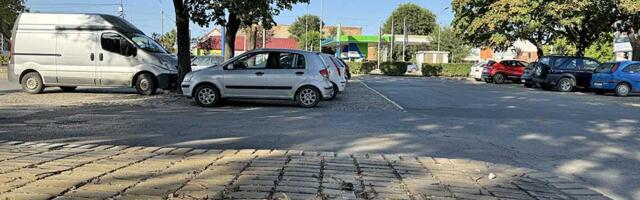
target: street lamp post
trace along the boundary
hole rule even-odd
[[[437,21],[438,16],[442,15],[442,13],[449,9],[449,7],[445,7],[439,14],[440,15],[436,16],[436,21],[438,29],[438,39],[437,50],[439,53],[440,49],[440,44],[441,40],[440,42],[441,29],[440,25]]]

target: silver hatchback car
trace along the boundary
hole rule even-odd
[[[315,107],[322,99],[331,97],[333,93],[333,87],[329,79],[329,71],[318,53],[297,50],[277,49],[259,49],[244,53],[216,66],[188,73],[181,84],[183,94],[188,97],[193,97],[197,104],[204,107],[215,106],[221,99],[232,98],[278,99],[287,99],[292,100],[302,107]]]

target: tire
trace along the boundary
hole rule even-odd
[[[311,108],[317,106],[317,105],[320,101],[322,97],[322,95],[316,88],[309,86],[302,86],[296,93],[295,100],[297,104],[301,107],[306,108]]]
[[[205,84],[205,85],[198,86],[195,90],[194,97],[195,102],[200,106],[203,107],[213,107],[217,105],[221,98],[219,90],[214,86],[209,84]]]
[[[153,76],[149,74],[145,73],[138,75],[138,77],[136,81],[135,87],[138,93],[142,95],[154,95],[158,89],[158,85]]]
[[[558,82],[557,86],[559,91],[562,92],[572,92],[575,88],[575,82],[573,79],[564,77],[566,78],[561,78]]]
[[[493,81],[496,84],[503,84],[505,81],[506,77],[502,74],[499,73],[495,75],[494,74]]]
[[[524,86],[527,88],[533,88],[533,84],[531,83],[524,83]]]
[[[60,86],[59,88],[64,92],[71,92],[76,91],[74,90],[78,87],[72,86]]]
[[[622,97],[627,96],[631,93],[631,87],[626,83],[621,83],[617,85],[615,89],[615,94]]]
[[[329,101],[336,99],[338,92],[339,94],[339,89],[337,85],[336,84],[332,84],[333,86],[333,91],[331,95],[332,96],[326,99],[326,100],[330,100]]]
[[[33,94],[39,94],[43,92],[45,87],[44,86],[42,78],[39,73],[35,72],[30,72],[23,76],[21,80],[21,85],[23,90],[28,93]]]

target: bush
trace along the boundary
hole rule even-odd
[[[385,62],[381,64],[380,69],[381,70],[383,74],[391,76],[400,76],[405,74],[407,70],[408,63],[404,62]]]
[[[377,62],[373,61],[367,61],[365,62],[347,62],[348,67],[349,65],[349,70],[351,74],[367,74],[377,67]]]
[[[432,64],[426,63],[422,65],[422,72],[423,76],[434,76],[457,77],[466,77],[469,75],[472,65],[473,64],[455,63]]]
[[[4,55],[0,55],[0,66],[4,66],[8,65],[9,61],[9,57]]]

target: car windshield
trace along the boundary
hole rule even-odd
[[[605,63],[603,64],[602,64],[595,69],[596,74],[597,73],[610,72],[612,68],[617,64],[615,63]]]
[[[138,48],[142,49],[148,52],[155,53],[167,53],[165,49],[159,44],[154,40],[142,34],[132,33],[126,35],[136,44]]]

